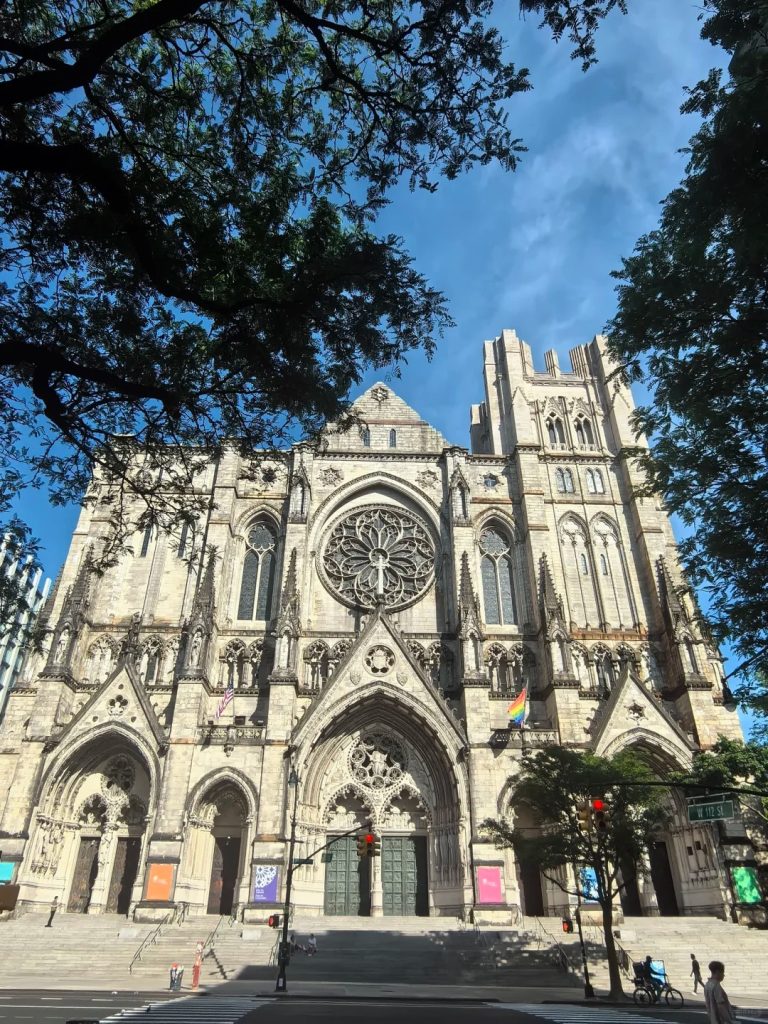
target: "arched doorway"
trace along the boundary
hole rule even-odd
[[[144,758],[124,736],[107,734],[87,744],[61,764],[51,780],[37,816],[31,843],[31,852],[23,878],[33,894],[36,889],[44,890],[48,902],[51,890],[57,894],[68,912],[128,914],[140,879],[143,849],[151,790],[150,773]]]
[[[190,903],[203,912],[216,915],[228,915],[236,911],[244,869],[248,815],[247,801],[240,787],[229,779],[222,779],[204,792],[189,820],[190,828],[184,874]]]

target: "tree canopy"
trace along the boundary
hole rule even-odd
[[[525,808],[537,826],[501,819],[486,819],[480,828],[500,847],[512,847],[521,862],[536,865],[564,891],[586,899],[594,896],[584,888],[581,867],[593,870],[601,909],[612,997],[622,995],[621,977],[612,931],[612,903],[631,878],[666,817],[664,790],[648,784],[657,780],[648,763],[629,750],[608,758],[557,746],[523,754],[520,775],[514,780],[509,797],[511,808]],[[604,799],[610,820],[605,830],[583,828],[578,810],[589,807],[594,798]]]
[[[507,124],[507,100],[532,88],[527,71],[508,59],[504,37],[491,22],[493,0],[326,0],[13,0],[0,9],[0,212],[4,242],[0,263],[0,516],[23,486],[44,483],[61,503],[80,499],[95,464],[120,483],[111,496],[118,520],[126,492],[151,516],[185,514],[169,493],[183,494],[195,472],[185,446],[210,453],[230,438],[248,452],[312,434],[324,420],[341,417],[349,390],[369,367],[396,366],[414,349],[430,352],[450,320],[444,299],[415,268],[401,238],[376,235],[374,222],[396,181],[432,191],[440,181],[492,161],[512,171],[524,147]],[[594,34],[599,20],[625,0],[519,0],[520,11],[538,16],[555,37],[568,36],[585,69],[595,58]],[[156,467],[172,459],[161,490],[136,486],[128,469],[140,447]]]
[[[680,517],[690,532],[681,548],[690,579],[708,594],[708,612],[718,640],[730,639],[742,661],[747,685],[736,694],[764,715],[768,664],[768,519],[768,221],[768,5],[765,0],[707,0],[702,36],[733,54],[728,77],[716,69],[689,91],[682,111],[701,114],[703,122],[689,144],[685,180],[664,199],[659,227],[641,238],[616,275],[619,309],[607,327],[613,351],[632,379],[644,379],[652,389],[652,404],[638,410],[637,427],[650,435],[653,454],[644,460],[650,486],[662,494],[670,511]]]

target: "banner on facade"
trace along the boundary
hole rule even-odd
[[[148,867],[148,873],[146,893],[146,899],[152,901],[170,901],[173,887],[175,864],[151,863]]]
[[[759,904],[762,900],[762,895],[758,881],[756,868],[748,865],[731,866],[731,876],[737,903],[750,904]]]
[[[273,904],[278,902],[278,865],[255,865],[253,870],[252,903],[269,903]]]
[[[14,872],[15,864],[14,862],[0,862],[0,884],[10,883],[12,881]]]
[[[503,904],[501,873],[501,867],[476,867],[477,895],[477,904]]]

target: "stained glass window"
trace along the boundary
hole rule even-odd
[[[391,429],[389,433],[389,448],[397,448],[397,434],[395,429]]]
[[[517,623],[517,614],[510,545],[504,535],[492,529],[484,532],[479,543],[483,554],[481,565],[481,574],[486,622],[490,624],[500,624],[509,625]]]
[[[365,447],[370,447],[371,441],[370,430],[366,427],[362,432],[362,442]]]
[[[243,564],[242,578],[238,611],[238,619],[245,620],[255,619],[264,621],[268,618],[271,609],[275,570],[275,535],[265,523],[258,523],[250,531],[247,538],[247,548]]]

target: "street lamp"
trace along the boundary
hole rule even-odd
[[[288,786],[294,790],[289,847],[288,865],[286,879],[285,899],[282,932],[282,936],[279,947],[278,960],[279,970],[277,978],[275,991],[286,992],[287,986],[286,969],[290,961],[290,951],[288,939],[289,920],[291,893],[294,864],[294,854],[296,834],[296,821],[299,779],[293,765],[291,766],[288,779]]]

